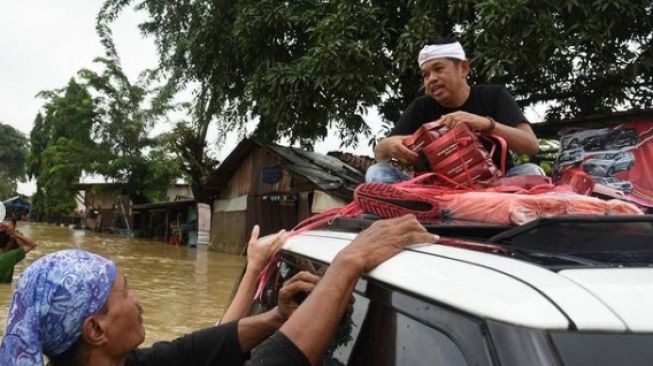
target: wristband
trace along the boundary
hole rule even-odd
[[[493,131],[495,127],[497,122],[491,117],[490,116],[486,116],[486,118],[490,121],[490,125],[484,130],[483,131],[484,133],[489,134]]]

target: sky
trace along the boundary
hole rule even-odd
[[[0,96],[0,122],[8,124],[29,135],[36,115],[45,101],[35,97],[39,91],[61,88],[82,68],[93,68],[93,59],[104,54],[95,27],[96,17],[103,0],[2,0],[0,4]],[[137,13],[130,9],[122,13],[112,28],[115,42],[124,71],[131,80],[135,80],[140,72],[147,68],[157,67],[158,59],[153,39],[143,37],[136,26],[147,18],[145,13]],[[341,150],[371,156],[372,150],[367,144],[367,139],[361,139],[358,148],[348,147],[340,149],[338,138],[330,137],[323,141],[316,142],[315,150],[324,153],[334,150]],[[238,143],[238,135],[228,136],[224,145],[219,148],[215,144],[217,132],[211,130],[208,139],[218,159],[222,160]],[[18,192],[29,195],[35,191],[35,182],[19,183]],[[380,128],[380,118],[372,113],[367,119],[374,132]],[[255,127],[255,123],[249,123],[249,131]]]

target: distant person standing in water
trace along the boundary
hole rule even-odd
[[[37,247],[35,243],[29,239],[23,236],[20,232],[16,230],[16,222],[14,218],[10,221],[0,222],[0,283],[11,283],[13,277],[15,265],[25,258],[25,254]]]

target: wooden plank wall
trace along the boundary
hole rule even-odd
[[[230,253],[238,253],[242,252],[254,224],[259,224],[261,228],[261,235],[266,235],[277,231],[282,228],[289,230],[299,222],[310,215],[309,193],[315,188],[313,183],[302,177],[293,174],[284,169],[284,173],[279,182],[271,185],[262,182],[261,175],[264,168],[268,167],[281,166],[282,162],[279,158],[264,147],[257,147],[244,161],[219,195],[219,199],[229,199],[244,195],[248,196],[247,211],[235,212],[213,212],[211,243],[214,250]],[[278,193],[288,193],[307,192],[297,195],[296,199],[291,199],[276,201],[262,199],[262,196]]]
[[[217,251],[234,254],[241,254],[249,237],[251,227],[247,228],[247,211],[240,211],[238,212],[218,212],[213,214],[213,219],[211,235],[211,243],[212,249]]]

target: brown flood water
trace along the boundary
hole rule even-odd
[[[134,239],[80,230],[74,230],[50,225],[19,222],[18,229],[37,243],[38,248],[27,254],[26,258],[16,266],[13,285],[0,284],[0,336],[4,334],[8,309],[11,299],[11,293],[16,281],[27,265],[44,255],[58,250],[75,248],[87,250],[113,260],[121,271],[127,276],[130,288],[135,291],[144,310],[144,320],[146,331],[145,346],[160,340],[169,340],[194,330],[212,325],[221,317],[236,280],[240,274],[245,261],[244,257],[213,252],[203,248],[176,247],[161,242],[139,239]]]

